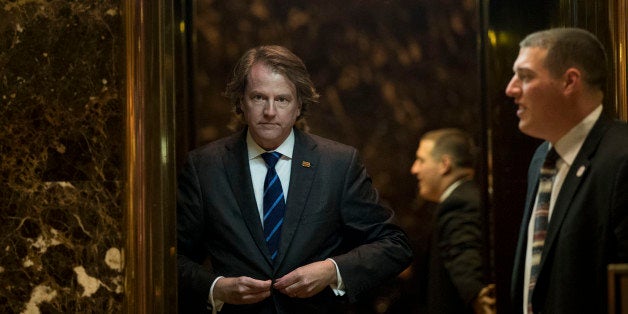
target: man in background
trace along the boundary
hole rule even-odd
[[[512,295],[515,313],[607,313],[607,265],[613,263],[628,262],[628,128],[625,123],[612,120],[604,115],[602,106],[604,86],[607,78],[607,61],[603,46],[595,36],[587,31],[575,28],[556,28],[533,33],[520,42],[520,51],[513,67],[514,74],[506,89],[506,94],[514,99],[519,119],[519,129],[527,135],[545,140],[535,152],[529,167],[526,204],[515,258],[512,283]]]
[[[480,192],[474,180],[475,147],[471,138],[463,131],[456,129],[440,129],[426,133],[421,139],[416,154],[416,159],[411,168],[411,173],[416,176],[419,182],[419,195],[424,199],[438,204],[434,217],[433,229],[429,246],[427,273],[427,313],[434,314],[493,313],[495,304],[494,293],[494,285],[486,285],[485,280],[486,263],[483,259],[484,240],[482,216],[480,210]]]

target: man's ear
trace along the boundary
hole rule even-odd
[[[439,166],[439,172],[441,175],[445,175],[451,172],[452,168],[453,161],[450,155],[444,154],[443,154],[440,159]]]
[[[580,90],[582,82],[582,74],[580,70],[574,67],[567,69],[563,75],[563,83],[564,93],[571,94]]]
[[[237,107],[237,108],[236,112],[243,113],[244,113],[244,101],[242,97],[238,100]]]

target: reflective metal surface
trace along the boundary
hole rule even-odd
[[[628,0],[617,0],[615,1],[610,1],[609,12],[609,25],[611,32],[611,39],[612,43],[610,49],[608,49],[612,62],[614,68],[612,81],[615,87],[615,97],[616,111],[618,118],[628,122],[628,84],[627,80],[628,72],[627,54],[628,34],[628,22],[627,18],[628,12]]]
[[[127,313],[176,313],[175,195],[176,191],[174,152],[174,99],[173,64],[174,56],[172,2],[168,1],[155,3],[143,0],[126,2],[125,10],[126,32],[127,95],[126,110],[126,135],[127,187],[125,222],[126,226],[126,249],[124,253],[126,270],[125,287],[125,308]]]

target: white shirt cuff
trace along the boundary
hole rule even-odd
[[[212,314],[215,314],[221,310],[223,305],[224,305],[224,302],[220,300],[214,300],[213,295],[213,290],[215,285],[219,279],[223,278],[223,276],[218,276],[214,281],[210,287],[209,300],[211,304],[212,312]]]
[[[344,289],[344,284],[341,277],[338,266],[334,260],[330,258],[326,259],[332,261],[335,266],[337,278],[337,284],[330,284],[330,287],[336,296],[343,296],[346,292]]]

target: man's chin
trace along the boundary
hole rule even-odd
[[[269,131],[258,130],[254,138],[258,139],[255,141],[263,148],[268,150],[269,148],[274,149],[279,145],[286,139],[282,137],[281,132],[268,130]]]
[[[539,139],[543,139],[543,137],[538,130],[536,130],[532,127],[529,125],[522,122],[520,122],[518,126],[519,130],[524,134],[531,137]]]
[[[529,126],[524,120],[520,120],[518,124],[518,129],[524,134],[531,136],[529,133],[530,133]]]

